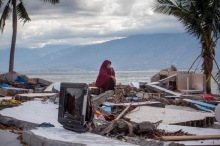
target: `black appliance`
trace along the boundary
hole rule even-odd
[[[58,122],[62,124],[65,129],[71,130],[77,132],[86,132],[88,128],[87,127],[87,123],[91,122],[93,117],[93,110],[90,97],[89,94],[88,85],[84,83],[68,83],[62,82],[60,86],[60,92],[59,105],[58,118]]]

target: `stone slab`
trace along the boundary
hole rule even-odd
[[[193,108],[189,107],[182,106],[170,105],[166,105],[165,108],[169,109],[178,110],[182,110],[194,112],[197,112],[197,110]]]
[[[53,124],[54,126],[61,127],[61,124],[58,123],[58,105],[51,102],[49,102],[46,104],[38,100],[33,100],[35,101],[30,101],[22,103],[22,105],[16,107],[10,108],[5,109],[0,111],[0,113],[3,117],[4,116],[12,117],[18,120],[25,121],[33,123],[40,124],[44,122],[47,122]]]
[[[126,116],[126,117],[132,119],[130,120],[136,122],[149,121],[154,123],[162,120],[164,121],[161,123],[168,124],[174,124],[178,123],[191,121],[202,120],[206,118],[207,117],[213,117],[215,116],[211,113],[195,112],[194,112],[182,110],[169,109],[165,108],[158,108],[145,106],[141,106],[138,110],[135,110]]]
[[[0,130],[0,145],[3,146],[22,146],[22,145],[18,139],[17,140],[18,135],[10,132],[6,130]]]
[[[158,127],[158,129],[162,129],[166,131],[173,132],[175,132],[181,129],[183,130],[181,131],[187,132],[191,134],[202,135],[218,135],[220,134],[220,130],[219,129],[205,128],[192,127],[184,126],[174,125],[170,125],[160,124]],[[187,145],[198,145],[196,146],[201,145],[219,145],[220,143],[220,139],[214,139],[210,140],[197,140],[181,141],[172,141],[174,142]]]
[[[88,133],[78,133],[61,128],[38,128],[29,131],[25,131],[22,133],[23,137],[23,140],[28,144],[32,146],[58,145],[67,146],[114,146],[135,146],[135,145],[117,140],[112,139],[102,136],[96,134]]]
[[[2,116],[0,113],[0,123],[4,125],[11,126],[13,126],[17,128],[21,128],[27,130],[37,127],[39,124],[34,123],[20,120],[13,118],[14,117]]]

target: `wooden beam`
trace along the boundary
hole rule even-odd
[[[164,92],[170,95],[180,96],[182,94],[180,93],[169,90],[166,89],[158,86],[157,85],[153,85],[147,84],[146,86],[147,88],[157,92],[159,93]]]
[[[131,102],[117,117],[117,118],[110,122],[110,123],[104,130],[99,133],[102,135],[103,135],[110,132],[113,128],[114,129],[117,124],[117,123],[121,117],[126,113],[124,112],[128,112],[126,111],[132,106],[130,105],[134,102]]]
[[[162,139],[165,141],[172,141],[187,140],[200,140],[215,139],[220,139],[220,135],[198,135],[194,136],[162,136]]]
[[[177,80],[176,79],[177,74],[175,74],[173,75],[168,77],[160,80],[157,82],[165,83],[169,81]]]

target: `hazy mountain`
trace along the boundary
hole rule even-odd
[[[43,57],[51,53],[55,52],[64,48],[67,48],[72,46],[70,45],[47,45],[42,48],[29,49],[25,48],[16,48],[15,53],[15,70],[20,68],[22,65],[23,64],[29,63],[29,62],[38,60],[38,59]],[[0,66],[1,66],[0,71],[6,71],[8,70],[9,60],[10,53],[10,49],[5,49],[7,50],[0,50],[0,59],[1,57]]]
[[[141,35],[132,36],[125,38],[102,43],[98,44],[79,46],[72,46],[74,47],[65,46],[53,47],[49,49],[46,48],[30,50],[24,49],[16,49],[15,70],[20,71],[70,71],[93,70],[98,70],[103,60],[108,59],[112,61],[112,66],[117,70],[138,70],[161,69],[169,67],[171,65],[175,65],[179,69],[188,69],[192,63],[195,59],[200,53],[201,48],[199,42],[195,38],[184,33],[177,34],[163,34]],[[4,58],[0,65],[9,68],[4,64],[8,64],[8,60],[9,60],[7,55],[3,56]],[[217,56],[216,57],[217,62],[220,62],[220,48],[217,44],[216,52]],[[3,53],[7,53],[7,51],[3,49]],[[2,54],[1,50],[0,54]],[[198,64],[197,62],[195,66]]]

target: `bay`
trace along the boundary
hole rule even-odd
[[[56,72],[38,73],[23,73],[25,74],[30,78],[40,78],[53,82],[65,82],[84,83],[90,83],[95,82],[98,75],[98,72],[94,71],[88,71],[86,72]],[[120,83],[124,85],[127,85],[131,83],[132,82],[150,82],[150,78],[158,72],[159,71],[116,71],[116,74],[117,84]],[[218,94],[217,88],[217,84],[212,80],[212,93],[214,94]]]

